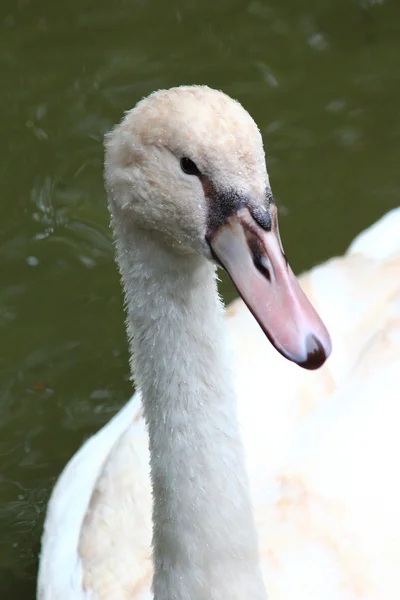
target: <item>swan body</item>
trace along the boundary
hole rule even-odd
[[[125,198],[113,212],[120,266],[127,299],[129,333],[133,355],[132,368],[140,389],[113,419],[82,446],[63,471],[53,491],[46,516],[38,583],[39,600],[142,600],[176,598],[204,598],[204,578],[212,582],[212,598],[265,598],[264,582],[270,600],[390,600],[400,596],[400,526],[398,516],[400,502],[398,425],[400,388],[400,208],[394,210],[354,240],[346,254],[317,267],[300,278],[301,286],[331,331],[334,353],[319,371],[308,372],[282,357],[271,345],[241,299],[229,305],[224,318],[215,296],[212,266],[199,259],[200,247],[193,256],[178,245],[170,264],[165,261],[164,246],[176,238],[169,219],[158,232],[161,245],[139,229],[131,236],[130,210]],[[163,321],[170,319],[192,331],[175,339],[179,362],[179,379],[175,378],[175,364],[164,339],[175,342]],[[134,208],[134,215],[152,223],[160,220],[157,210],[169,211],[168,194],[164,189],[164,206]],[[194,221],[203,219],[200,213],[188,219],[179,205],[182,247],[193,235]],[[158,451],[170,444],[174,458],[183,446],[184,450],[177,472]],[[145,270],[150,260],[158,264],[163,296],[158,298],[152,275]],[[205,445],[214,439],[213,455],[191,450],[201,432],[205,432]],[[228,400],[232,393],[237,397],[237,420],[245,453],[244,458]],[[158,121],[157,113],[148,115],[141,136],[152,136]],[[161,433],[159,397],[164,398],[162,423],[175,420],[166,440]],[[219,96],[207,88],[194,88],[204,101],[218,104]],[[185,386],[193,385],[193,370],[200,392],[186,401]],[[111,194],[121,194],[120,179],[130,180],[126,172],[113,181]],[[180,401],[178,413],[169,414],[177,393]],[[201,345],[208,351],[191,357],[190,350]],[[150,323],[153,328],[150,337],[142,323]],[[130,245],[135,247],[135,262],[130,260]],[[224,436],[215,439],[214,423]],[[246,496],[248,477],[252,511]],[[199,319],[191,310],[191,305],[199,307]],[[240,544],[232,555],[228,554],[239,538]],[[189,421],[195,406],[197,423]],[[128,135],[117,148],[132,142]],[[161,468],[169,475],[167,482],[162,479]],[[163,389],[157,388],[157,379],[163,380]],[[169,480],[174,480],[175,489],[168,489]],[[166,567],[165,556],[175,559]],[[211,324],[209,339],[203,331]],[[171,175],[164,172],[162,179],[167,182]],[[191,516],[185,521],[184,506]],[[227,357],[221,362],[212,354]],[[262,170],[261,158],[255,167]]]

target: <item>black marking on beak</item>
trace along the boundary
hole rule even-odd
[[[221,226],[226,223],[229,217],[248,204],[248,199],[242,196],[234,190],[229,190],[222,192],[217,192],[208,180],[204,181],[202,180],[203,186],[208,205],[207,233],[208,237],[211,237],[213,232],[217,230]]]
[[[265,194],[265,205],[254,204],[251,199],[243,195],[232,189],[221,191],[216,190],[211,181],[205,175],[200,175],[199,177],[203,187],[205,197],[208,203],[207,238],[210,239],[213,233],[222,225],[226,223],[230,216],[237,212],[242,208],[247,207],[255,222],[265,231],[271,231],[272,225],[271,214],[269,208],[271,203],[274,204],[271,188],[267,188]]]
[[[247,229],[246,241],[252,256],[254,265],[259,272],[269,281],[271,281],[271,274],[269,268],[268,268],[266,259],[262,249],[260,241],[256,235],[252,234]]]
[[[320,341],[315,336],[310,334],[308,337],[306,342],[307,356],[306,360],[298,363],[300,366],[309,370],[313,370],[317,369],[322,366],[325,361],[327,357],[324,349]]]
[[[271,221],[271,215],[269,209],[258,205],[256,206],[249,206],[250,213],[257,224],[264,230],[268,232],[271,231],[272,222]]]

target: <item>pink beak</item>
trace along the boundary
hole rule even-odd
[[[265,231],[252,217],[248,208],[242,208],[232,215],[214,232],[209,241],[214,253],[228,273],[242,298],[275,348],[288,359],[307,369],[317,369],[322,365],[331,353],[331,341],[327,329],[303,291],[286,260],[282,248],[279,235],[276,206],[272,202],[270,206],[271,220],[271,231]]]

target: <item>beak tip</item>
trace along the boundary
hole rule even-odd
[[[313,334],[309,334],[306,340],[306,348],[307,356],[305,360],[298,362],[299,366],[309,370],[315,370],[321,367],[329,356],[331,352],[331,344],[329,339],[325,347],[319,339]]]

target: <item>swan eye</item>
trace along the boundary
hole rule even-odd
[[[201,173],[200,172],[195,163],[190,159],[186,157],[182,157],[180,161],[181,168],[184,173],[191,175],[198,175]]]

